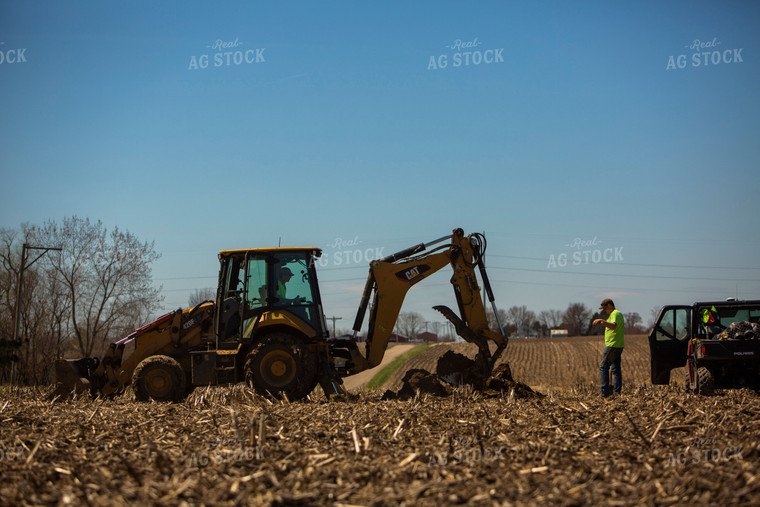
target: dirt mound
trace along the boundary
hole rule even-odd
[[[509,364],[505,362],[498,365],[487,382],[485,393],[491,395],[498,395],[506,391],[511,396],[519,398],[524,398],[541,397],[544,395],[534,391],[526,384],[518,382],[513,379]]]
[[[438,358],[436,373],[432,373],[426,370],[418,368],[408,370],[402,380],[402,387],[396,392],[388,389],[383,396],[383,400],[394,399],[406,400],[415,396],[417,392],[442,397],[450,395],[453,391],[452,386],[468,385],[488,396],[498,396],[505,392],[511,396],[520,398],[539,397],[544,395],[533,391],[528,385],[514,381],[508,362],[499,364],[489,377],[485,379],[480,366],[472,359],[464,355],[449,350]]]
[[[418,391],[421,393],[444,397],[451,394],[451,388],[444,384],[438,376],[425,370],[419,369],[412,369],[407,371],[403,379],[403,387],[397,392],[388,389],[382,397],[383,400],[394,399],[406,400],[415,396]]]
[[[472,367],[475,363],[474,360],[462,354],[454,352],[453,350],[449,350],[438,359],[436,372],[439,376],[443,376],[457,373]]]
[[[449,350],[438,359],[436,366],[436,373],[441,379],[449,384],[454,385],[469,384],[480,388],[484,387],[485,383],[484,375],[479,370],[474,360],[462,354]]]

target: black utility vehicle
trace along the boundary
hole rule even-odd
[[[749,387],[758,390],[760,386],[760,301],[738,301],[730,299],[726,301],[699,302],[692,305],[668,305],[661,309],[656,323],[649,336],[651,368],[651,379],[653,384],[669,384],[671,369],[687,365],[689,390],[702,394],[711,394],[716,389],[723,389]]]

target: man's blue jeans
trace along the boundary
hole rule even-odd
[[[613,394],[621,394],[622,386],[621,355],[624,348],[609,347],[605,347],[600,369],[601,377],[601,396],[607,396],[611,394],[609,382],[610,370],[612,370],[613,380]]]

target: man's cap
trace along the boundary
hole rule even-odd
[[[611,305],[614,307],[615,306],[613,300],[612,300],[608,298],[602,301],[600,306],[599,309],[603,309],[606,304],[610,304]]]

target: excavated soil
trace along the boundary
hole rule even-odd
[[[387,389],[381,400],[389,400],[393,399],[406,400],[414,397],[419,394],[428,394],[441,397],[449,396],[452,392],[452,388],[444,384],[438,376],[425,370],[419,369],[412,369],[407,371],[403,379],[403,387],[396,392]]]
[[[499,364],[488,378],[484,378],[478,371],[474,360],[467,356],[449,349],[441,355],[435,354],[437,358],[435,373],[419,368],[406,369],[401,382],[401,387],[398,391],[388,390],[383,395],[382,400],[398,399],[407,400],[421,394],[427,394],[442,397],[451,395],[455,386],[466,386],[475,391],[481,392],[488,396],[498,396],[506,392],[512,397],[539,397],[544,395],[535,392],[527,385],[514,380],[508,363],[504,362]]]
[[[0,390],[0,505],[72,504],[77,505],[490,505],[558,505],[613,504],[619,505],[760,504],[760,396],[751,391],[732,391],[708,398],[690,394],[677,387],[628,386],[624,395],[602,400],[592,388],[549,393],[540,399],[512,397],[505,391],[494,397],[459,386],[444,398],[422,393],[410,399],[381,401],[379,393],[364,393],[348,401],[329,403],[322,398],[293,403],[269,401],[241,386],[198,389],[182,403],[139,403],[130,394],[110,400],[93,400],[77,395],[63,404],[45,400],[49,390]]]

